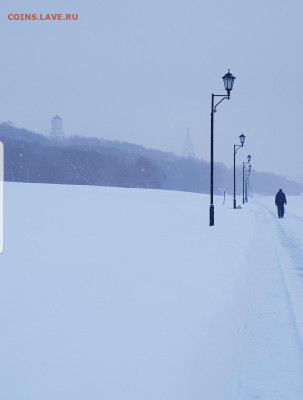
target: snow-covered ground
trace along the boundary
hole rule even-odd
[[[0,399],[7,400],[121,400],[215,400],[272,399],[303,400],[303,218],[302,197],[289,198],[284,220],[277,219],[272,198],[255,198],[239,210],[232,210],[230,198],[223,207],[221,198],[216,198],[214,227],[208,227],[209,196],[166,191],[75,186],[5,183],[4,253],[0,255]]]
[[[2,253],[3,249],[3,193],[4,181],[3,183],[4,177],[4,156],[3,158],[4,152],[3,144],[4,143],[0,142],[0,253]]]

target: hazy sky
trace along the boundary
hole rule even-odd
[[[211,93],[224,94],[222,77],[229,67],[236,78],[230,101],[225,100],[218,108],[215,118],[215,160],[231,167],[233,160],[233,144],[238,143],[238,136],[243,132],[247,137],[245,145],[237,154],[238,164],[246,159],[247,154],[251,154],[253,168],[259,171],[275,172],[293,178],[303,177],[301,156],[303,147],[303,92],[302,87],[303,65],[302,43],[303,37],[303,1],[261,0],[248,1],[238,0],[110,0],[76,0],[28,1],[1,0],[0,40],[2,56],[0,66],[0,121],[12,120],[15,125],[48,135],[50,130],[50,118],[56,114],[62,117],[66,135],[83,135],[130,142],[181,154],[184,140],[189,126],[197,158],[209,160],[210,134],[210,109]],[[8,13],[79,13],[79,21],[8,21]]]

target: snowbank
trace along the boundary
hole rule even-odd
[[[4,252],[1,256],[0,296],[1,336],[0,398],[5,399],[55,400],[110,399],[154,400],[183,399],[229,399],[233,393],[243,326],[248,270],[247,256],[255,222],[254,213],[247,209],[231,210],[231,201],[223,207],[221,198],[216,198],[215,227],[208,227],[209,196],[195,194],[165,191],[53,185],[5,183],[5,235]]]

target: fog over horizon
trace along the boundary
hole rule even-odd
[[[233,162],[233,145],[239,142],[238,136],[243,132],[246,136],[244,147],[237,152],[237,164],[241,165],[251,153],[253,170],[275,173],[303,184],[303,174],[301,170],[302,126],[301,72],[303,68],[303,55],[301,49],[303,30],[301,20],[303,5],[297,0],[290,3],[270,0],[265,3],[260,0],[250,3],[232,0],[227,3],[217,0],[205,5],[195,0],[113,1],[109,2],[93,0],[83,3],[79,0],[49,1],[28,0],[25,6],[21,0],[3,0],[0,7],[2,22],[0,29],[0,42],[4,57],[0,66],[2,94],[0,98],[0,121],[12,121],[16,126],[49,136],[51,117],[57,114],[63,118],[63,128],[67,137],[75,135],[132,143],[181,155],[188,128],[189,128],[196,158],[209,161],[210,137],[210,111],[211,93],[224,94],[222,77],[229,69],[236,78],[230,100],[219,105],[215,118],[215,162],[220,162],[230,168]],[[8,21],[9,13],[78,13],[78,21]]]

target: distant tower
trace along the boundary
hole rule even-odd
[[[51,127],[50,138],[53,139],[61,141],[65,140],[64,139],[64,133],[62,129],[62,118],[57,115],[51,119]]]
[[[189,158],[195,158],[194,149],[194,147],[191,138],[190,132],[190,128],[187,128],[187,134],[184,143],[183,148],[182,157]]]

